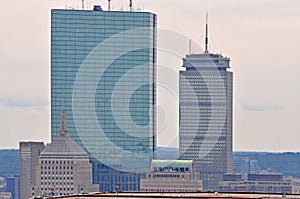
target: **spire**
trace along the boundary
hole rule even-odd
[[[66,137],[68,136],[67,121],[66,114],[64,108],[65,110],[65,91],[63,91],[62,106],[61,118],[60,123],[60,129],[59,136],[62,137]]]
[[[60,137],[66,137],[68,136],[67,121],[66,115],[64,109],[64,107],[62,110],[60,124],[60,131],[59,133]]]
[[[209,53],[208,48],[208,13],[206,13],[206,28],[205,43],[205,53]]]

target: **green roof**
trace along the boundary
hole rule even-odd
[[[152,168],[156,167],[163,168],[167,167],[176,168],[188,168],[186,167],[190,168],[190,166],[193,161],[191,160],[152,160]]]

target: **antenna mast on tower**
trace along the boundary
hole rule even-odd
[[[82,9],[83,11],[85,7],[84,4],[84,0],[82,0]]]
[[[133,12],[133,5],[132,0],[130,0],[129,6],[130,8],[130,12]]]
[[[189,43],[189,53],[191,56],[192,52],[192,42],[190,38]]]
[[[209,53],[208,48],[208,13],[206,13],[206,28],[205,43],[205,53]]]
[[[111,9],[111,0],[108,0],[108,11],[112,10]]]

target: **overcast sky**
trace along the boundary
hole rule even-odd
[[[234,73],[234,150],[261,151],[300,151],[300,128],[299,121],[300,109],[299,105],[300,99],[300,38],[300,0],[206,0],[133,0],[135,9],[139,8],[158,14],[158,28],[172,30],[175,36],[181,34],[197,43],[203,48],[205,13],[209,12],[209,29],[210,51],[219,52],[231,58],[231,69]],[[50,8],[63,8],[67,5],[76,8],[80,7],[80,0],[10,0],[1,2],[0,11],[0,71],[0,148],[18,148],[18,141],[38,140],[50,142]],[[177,76],[175,71],[170,76],[165,67],[158,67],[159,77],[159,83],[164,85],[164,78],[174,85],[169,88],[158,86],[158,111],[160,115],[158,146],[174,146],[178,145],[177,110],[177,98],[171,93],[177,89]],[[181,63],[180,57],[173,57],[159,52],[159,65],[175,66],[172,70],[177,71]],[[128,0],[112,0],[113,9],[128,9]],[[106,10],[107,0],[86,0],[86,5],[90,7],[94,4],[101,4]],[[169,103],[164,99],[172,99]]]

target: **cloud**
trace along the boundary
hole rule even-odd
[[[242,103],[240,102],[239,104],[242,110],[243,109],[249,111],[278,111],[284,108],[285,107],[281,105],[277,105],[267,104],[269,105],[263,104],[250,104]]]
[[[49,104],[48,100],[46,100],[42,98],[39,97],[30,99],[21,98],[11,97],[0,97],[0,104],[4,106],[11,107],[21,108],[32,107],[39,107],[48,106]]]

